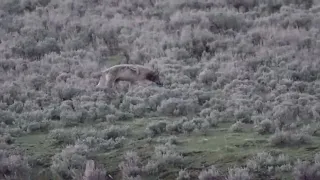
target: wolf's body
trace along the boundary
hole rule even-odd
[[[102,74],[99,81],[98,85],[95,87],[105,87],[112,88],[116,85],[115,84],[121,81],[125,81],[130,82],[131,85],[136,83],[138,81],[142,81],[146,80],[154,82],[158,85],[162,86],[162,84],[160,81],[158,72],[155,71],[151,69],[141,65],[131,64],[119,64],[121,65],[116,65],[106,69],[101,72]]]

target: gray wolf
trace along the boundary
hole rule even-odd
[[[101,76],[99,82],[96,87],[102,87],[113,88],[117,83],[121,81],[125,81],[130,82],[130,86],[134,84],[138,81],[143,81],[147,80],[148,81],[153,82],[159,86],[163,86],[163,83],[160,81],[159,72],[150,68],[141,65],[133,64],[119,64],[121,65],[116,65],[106,69],[101,72]]]

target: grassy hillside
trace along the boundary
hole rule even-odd
[[[112,175],[113,179],[136,180],[179,180],[196,179],[203,180],[216,179],[239,180],[289,179],[302,180],[319,179],[320,163],[320,40],[320,2],[315,0],[122,0],[0,0],[0,179],[20,180],[79,179],[83,176],[87,160],[94,160],[99,166],[95,173]],[[101,69],[125,62],[159,68],[164,87],[140,84],[129,88],[126,83],[121,84],[122,91],[115,95],[107,89],[96,89]]]

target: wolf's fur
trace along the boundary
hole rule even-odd
[[[131,85],[136,83],[138,81],[142,81],[146,80],[151,81],[156,83],[157,85],[162,86],[162,84],[160,81],[159,77],[159,73],[156,71],[141,65],[131,64],[119,64],[121,65],[116,65],[106,69],[101,72],[102,74],[99,81],[98,85],[95,87],[101,87],[105,86],[109,88],[113,88],[117,82],[121,81],[125,81],[130,82]]]

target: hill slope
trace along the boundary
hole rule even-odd
[[[79,1],[67,0],[1,0],[0,5],[0,145],[0,179],[6,176],[27,179],[76,179],[83,175],[86,161],[92,158],[116,179],[191,179],[226,178],[230,180],[265,179],[319,178],[316,173],[319,161],[320,95],[320,3],[310,0],[280,0],[276,1],[256,0],[229,0],[225,1],[207,0],[153,0],[145,1],[109,0]],[[100,69],[124,62],[158,67],[164,87],[140,85],[128,89],[125,83],[121,84],[122,92],[116,96],[107,90],[96,89]]]

